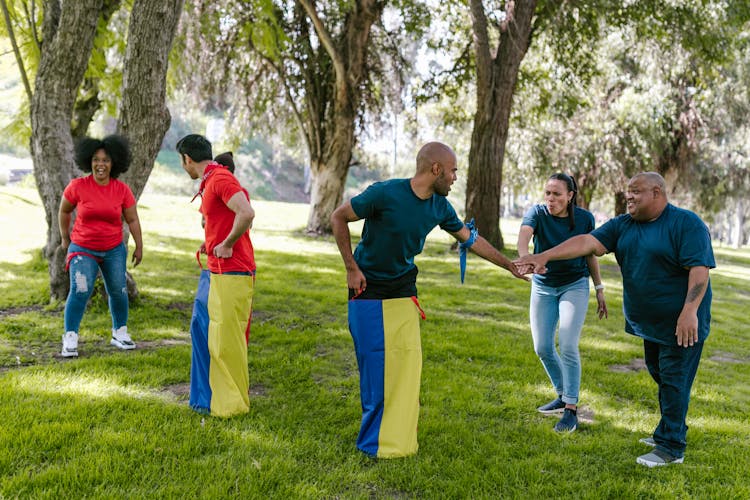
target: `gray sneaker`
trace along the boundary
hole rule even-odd
[[[647,438],[643,438],[639,439],[639,442],[648,446],[652,447],[656,447],[656,443],[652,437],[645,437]]]
[[[562,413],[565,408],[565,404],[558,395],[556,399],[544,405],[537,408],[540,413],[547,414],[557,414]]]
[[[683,463],[685,457],[676,457],[669,454],[658,449],[654,449],[652,452],[638,457],[637,462],[638,464],[646,466],[650,468],[660,466],[664,466],[672,464],[678,464]]]

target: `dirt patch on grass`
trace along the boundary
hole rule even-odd
[[[612,365],[609,367],[610,371],[621,373],[637,372],[642,370],[646,370],[645,360],[642,358],[635,358],[629,363],[625,365]]]
[[[141,351],[175,346],[190,345],[189,339],[176,338],[162,339],[151,341],[140,341],[136,338],[137,349],[130,351],[124,351],[110,345],[109,338],[104,339],[96,338],[85,338],[79,341],[78,350],[78,357],[62,357],[60,353],[61,347],[60,341],[37,342],[32,345],[12,345],[10,352],[0,358],[0,371],[6,371],[30,366],[47,364],[53,362],[75,362],[76,359],[112,355],[134,355]]]
[[[191,341],[184,339],[162,339],[151,341],[139,341],[136,339],[135,341],[138,349],[142,349],[149,350],[158,348],[163,347],[167,347],[183,345],[189,345]]]
[[[31,305],[29,306],[24,306],[12,307],[4,309],[0,309],[0,318],[22,314],[30,312],[35,312],[43,314],[47,313],[50,314],[59,314],[59,311],[45,311],[44,306],[38,305]]]
[[[189,397],[190,389],[190,383],[179,383],[177,384],[172,384],[167,386],[162,389],[162,392],[168,394],[175,396],[179,399],[186,399]]]
[[[750,360],[738,356],[733,353],[721,351],[715,351],[713,355],[707,359],[713,361],[720,363],[739,364],[747,364]]]
[[[166,305],[165,308],[168,310],[172,310],[185,311],[192,310],[193,306],[193,302],[174,302]]]

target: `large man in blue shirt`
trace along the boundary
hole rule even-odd
[[[376,183],[335,210],[331,218],[333,233],[346,267],[349,292],[349,326],[354,341],[360,373],[360,385],[363,414],[357,447],[368,455],[386,458],[410,455],[417,452],[416,428],[419,408],[419,381],[421,373],[421,351],[416,281],[417,271],[413,258],[422,251],[427,234],[438,225],[478,255],[523,279],[511,261],[460,220],[446,198],[456,177],[457,167],[456,155],[450,147],[438,142],[430,142],[422,147],[417,155],[415,175],[409,179],[395,179]],[[361,241],[353,254],[348,223],[365,218]]]
[[[692,384],[699,364],[704,342],[709,333],[711,293],[709,271],[715,264],[708,228],[697,215],[668,203],[664,179],[656,172],[637,173],[629,182],[626,195],[628,213],[612,219],[589,234],[577,236],[543,253],[523,257],[516,262],[520,269],[543,272],[546,262],[593,254],[598,256],[614,251],[623,279],[623,305],[627,332],[643,338],[645,359],[649,372],[658,385],[661,419],[651,438],[645,438],[640,441],[654,447],[654,451],[636,458],[638,463],[650,467],[683,462],[686,445],[686,417]]]

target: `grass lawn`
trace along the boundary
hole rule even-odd
[[[422,323],[423,367],[418,455],[406,459],[378,460],[367,458],[355,449],[360,413],[357,365],[346,321],[345,274],[333,240],[301,237],[307,206],[255,201],[257,215],[253,234],[258,270],[249,358],[252,409],[248,415],[227,419],[203,417],[187,407],[190,361],[189,322],[198,273],[194,255],[201,238],[199,215],[187,197],[144,195],[139,205],[145,245],[143,264],[133,271],[141,296],[131,307],[129,326],[139,349],[121,353],[108,345],[110,321],[106,305],[94,300],[83,319],[78,359],[59,358],[62,317],[61,304],[49,304],[46,266],[35,249],[44,243],[46,227],[37,194],[31,189],[0,187],[0,482],[0,498],[227,498],[750,498],[750,331],[746,325],[750,301],[750,251],[716,248],[718,268],[712,272],[713,324],[692,394],[685,464],[651,470],[636,464],[635,457],[648,451],[637,439],[649,435],[659,419],[656,386],[642,366],[642,343],[623,331],[620,278],[612,256],[602,258],[610,318],[598,321],[593,294],[581,342],[582,367],[581,426],[574,434],[558,435],[551,430],[556,420],[536,413],[535,408],[555,396],[533,350],[528,324],[528,285],[472,255],[463,287],[459,282],[457,254],[448,250],[449,236],[435,232],[418,260],[420,300],[428,319]],[[508,221],[503,234],[512,246],[518,221]]]

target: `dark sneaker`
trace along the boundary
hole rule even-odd
[[[577,426],[577,419],[576,410],[565,408],[563,414],[562,418],[558,421],[554,427],[554,432],[572,432],[576,430]]]
[[[555,414],[562,413],[565,407],[565,403],[559,397],[554,400],[544,405],[537,408],[540,413],[547,414]]]
[[[645,437],[647,438],[643,438],[639,439],[639,442],[648,446],[652,447],[656,447],[656,443],[652,437]]]
[[[685,457],[675,457],[658,449],[654,449],[652,452],[638,457],[636,463],[646,466],[650,468],[660,466],[664,466],[672,464],[678,464],[683,463]]]

